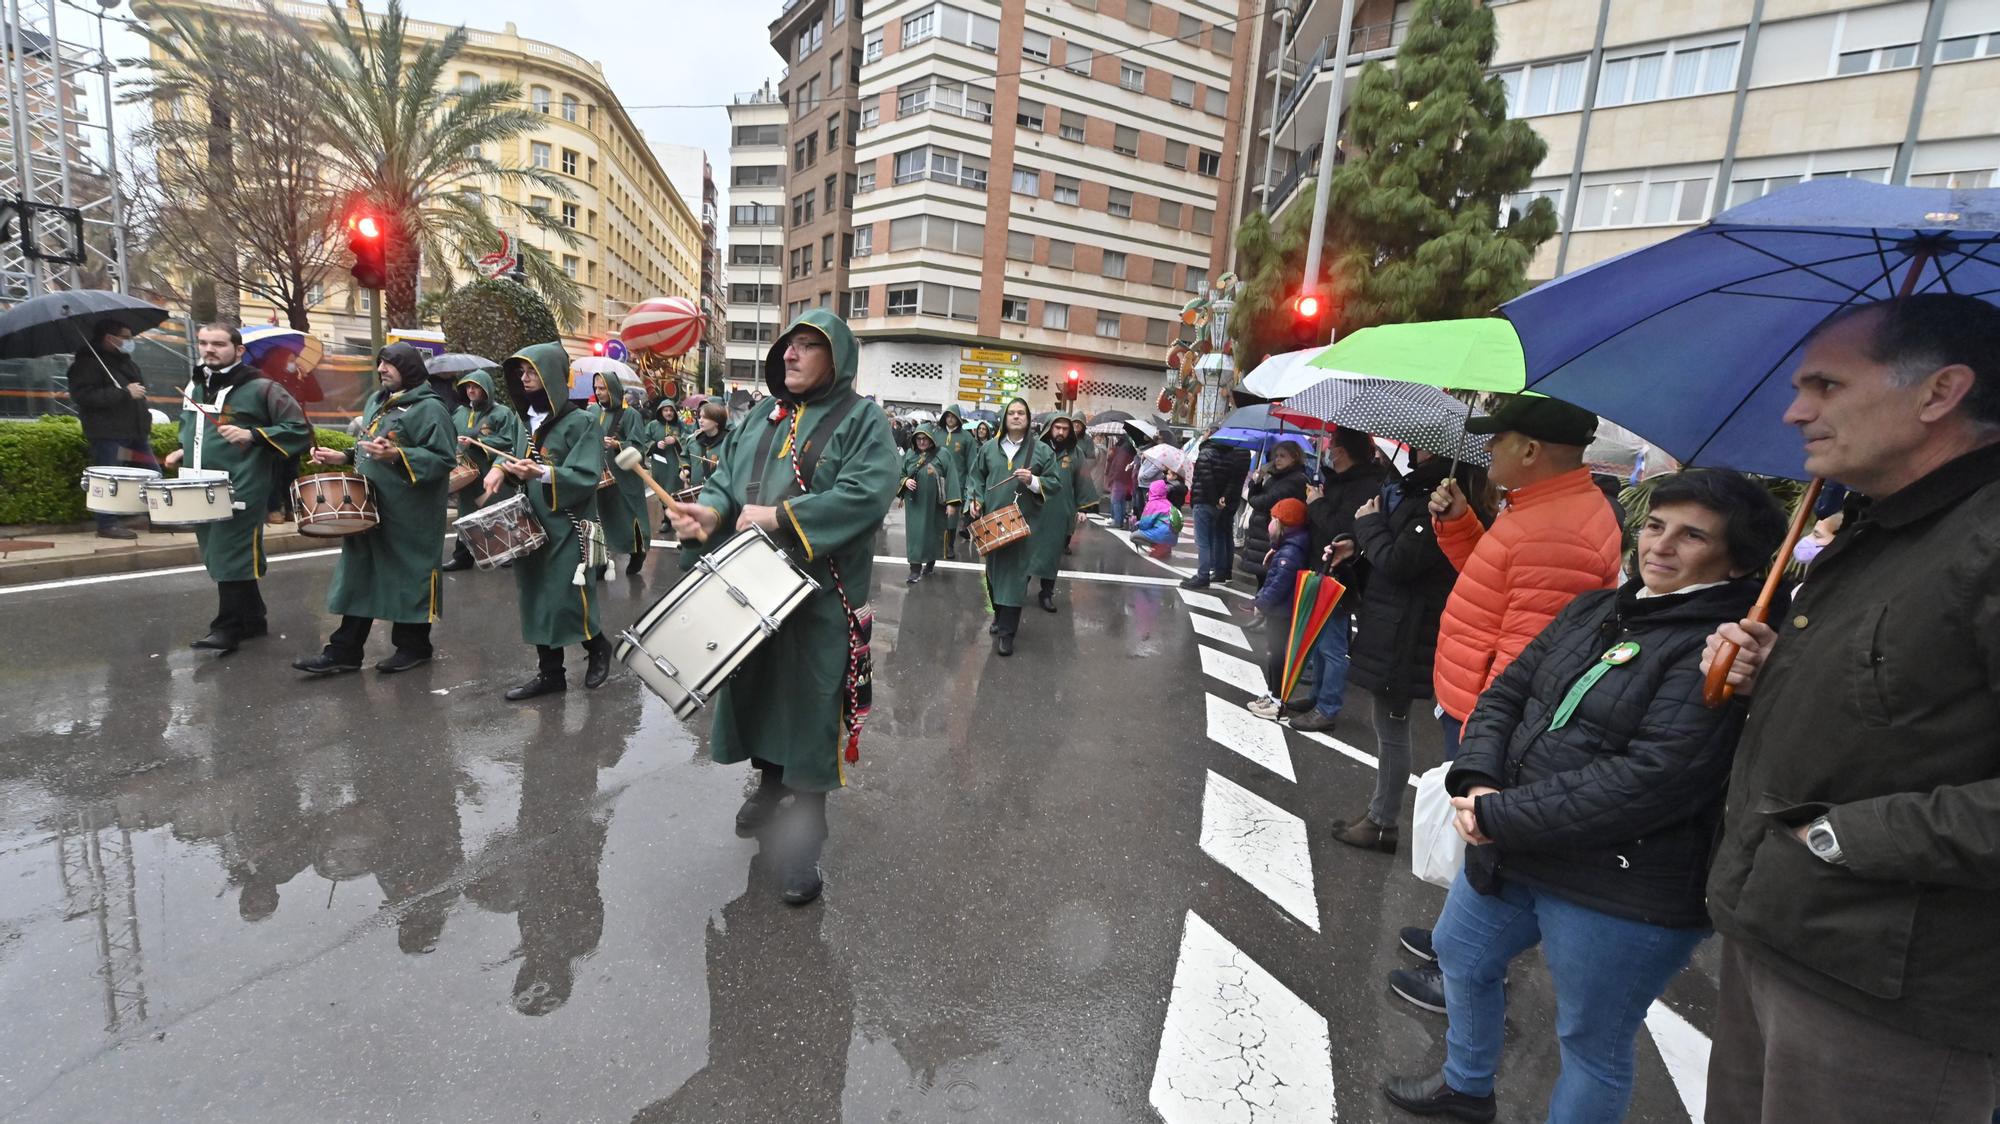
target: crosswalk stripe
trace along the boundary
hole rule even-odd
[[[1276,724],[1256,717],[1240,706],[1226,701],[1212,694],[1206,694],[1206,732],[1210,739],[1289,781],[1296,781],[1290,753],[1282,731]]]
[[[1189,618],[1195,631],[1205,638],[1228,644],[1246,651],[1250,649],[1250,645],[1241,627],[1230,622],[1200,615],[1194,615]]]
[[[1691,1121],[1698,1122],[1705,1118],[1706,1076],[1712,1046],[1709,1038],[1681,1016],[1657,1000],[1647,1009],[1646,1024]]]
[[[1208,772],[1204,794],[1200,843],[1202,850],[1317,933],[1320,927],[1305,821],[1217,773]]]
[[[1190,910],[1187,917],[1149,1100],[1167,1124],[1210,1124],[1217,1121],[1275,1124],[1312,1121],[1322,1124],[1336,1119],[1329,1027],[1324,1018]]]
[[[1205,645],[1200,645],[1199,650],[1202,669],[1204,673],[1259,698],[1266,692],[1263,671],[1256,664]]]
[[[1378,758],[1339,740],[1318,732],[1294,730],[1294,732],[1334,750],[1340,754],[1378,771],[1380,767]],[[1413,774],[1408,777],[1408,785],[1413,788],[1418,784],[1418,777]]]
[[[1181,589],[1179,593],[1184,602],[1190,607],[1225,616],[1230,612],[1226,603],[1216,596],[1191,590]]]

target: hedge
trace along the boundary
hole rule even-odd
[[[35,422],[0,422],[0,525],[77,523],[91,519],[79,481],[88,462],[88,448],[77,418],[46,416]],[[179,448],[177,425],[153,425],[151,439],[155,456],[162,457]],[[345,450],[353,447],[354,439],[341,430],[315,429],[317,443],[325,447]],[[330,469],[304,463],[300,472],[307,474]]]

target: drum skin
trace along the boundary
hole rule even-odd
[[[379,524],[379,514],[367,480],[358,473],[344,472],[329,472],[302,477],[293,484],[293,492],[300,534],[315,537],[343,537],[372,529]]]

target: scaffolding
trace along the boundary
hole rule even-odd
[[[95,817],[85,814],[70,818],[57,830],[58,872],[63,894],[65,921],[87,919],[94,925],[98,962],[94,973],[102,983],[107,1033],[143,1024],[147,1014],[136,893],[136,873],[130,829],[97,824]]]
[[[0,138],[0,301],[10,301],[51,291],[78,288],[127,289],[125,212],[118,185],[117,140],[113,126],[112,61],[107,52],[104,12],[91,13],[67,0],[0,0],[0,51],[5,68],[6,131]],[[62,40],[57,16],[64,7],[67,19],[96,18],[95,47]],[[85,84],[94,77],[94,94]]]

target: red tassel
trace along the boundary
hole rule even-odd
[[[844,758],[847,764],[854,764],[858,762],[859,754],[858,748],[860,733],[857,728],[850,735],[844,751]]]

